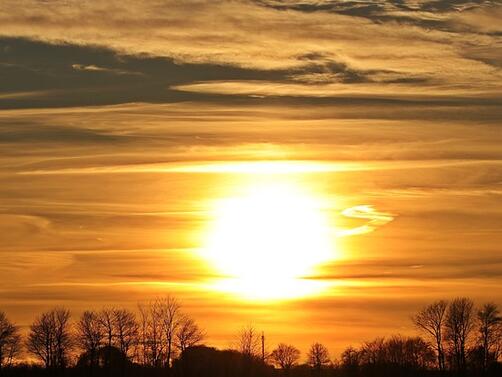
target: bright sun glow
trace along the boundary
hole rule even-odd
[[[330,240],[330,229],[327,217],[322,210],[322,202],[314,196],[309,194],[292,184],[267,184],[251,188],[242,196],[223,199],[217,202],[214,211],[214,221],[210,229],[204,254],[219,272],[227,277],[218,281],[215,288],[236,293],[249,298],[270,299],[291,298],[315,293],[322,287],[322,282],[304,278],[315,274],[316,268],[322,263],[335,257],[333,247]]]

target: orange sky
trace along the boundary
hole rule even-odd
[[[30,0],[11,2],[0,3],[0,193],[0,307],[16,322],[26,327],[37,312],[56,305],[68,306],[76,317],[83,309],[119,305],[134,309],[137,303],[167,293],[175,294],[206,330],[209,343],[227,348],[240,327],[251,323],[266,332],[270,347],[283,340],[305,349],[314,341],[324,342],[336,356],[342,348],[380,335],[415,332],[408,317],[420,306],[435,299],[467,295],[478,301],[502,302],[502,259],[500,255],[502,215],[501,48],[500,7],[473,2],[453,6],[445,1],[370,2],[220,1],[172,2],[167,1],[86,3],[67,1],[49,3]],[[218,220],[213,210],[216,203],[271,185],[303,190],[321,206],[316,209],[329,223],[330,254],[305,278],[328,287],[315,294],[287,299],[263,300],[215,289],[212,283],[226,275],[200,254],[208,242],[208,231]],[[239,232],[257,224],[244,221],[245,214]]]

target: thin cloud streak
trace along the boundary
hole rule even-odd
[[[484,164],[502,164],[502,161],[480,160],[474,161],[464,160],[408,161],[404,160],[356,162],[330,162],[300,161],[290,160],[282,162],[276,161],[226,162],[214,162],[202,164],[193,163],[189,164],[184,163],[160,164],[143,164],[107,166],[80,168],[65,168],[54,170],[43,170],[21,171],[16,174],[21,175],[62,175],[85,174],[110,174],[133,173],[169,173],[234,174],[293,174],[316,173],[354,172],[413,169],[422,168],[435,168],[453,166]]]
[[[461,85],[416,85],[388,83],[340,84],[342,83],[308,84],[286,83],[259,81],[227,81],[211,81],[174,86],[173,89],[197,93],[207,93],[231,95],[258,96],[323,97],[383,98],[392,98],[422,100],[426,100],[456,97],[497,98],[502,97],[502,85],[499,80],[492,83],[483,83],[479,85],[472,83]]]

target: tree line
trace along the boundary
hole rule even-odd
[[[302,377],[457,376],[502,376],[502,365],[500,361],[502,350],[502,317],[496,304],[487,303],[477,308],[469,298],[456,298],[450,301],[440,300],[425,306],[411,317],[412,323],[420,332],[420,336],[408,336],[394,335],[365,342],[359,346],[346,348],[338,360],[331,358],[327,346],[317,342],[312,344],[303,361],[300,350],[291,344],[281,343],[268,353],[266,349],[263,335],[250,325],[238,333],[232,349],[220,350],[203,344],[205,333],[182,308],[178,300],[169,295],[138,306],[137,312],[121,308],[107,308],[97,311],[85,311],[72,323],[70,311],[64,308],[55,308],[38,315],[30,326],[27,334],[23,337],[18,326],[11,322],[4,313],[0,311],[0,376],[118,376],[231,377],[235,376],[252,377]],[[27,357],[35,362],[26,363]]]

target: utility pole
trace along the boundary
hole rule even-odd
[[[261,339],[261,343],[262,359],[263,363],[265,363],[265,341],[264,332],[262,331]]]

